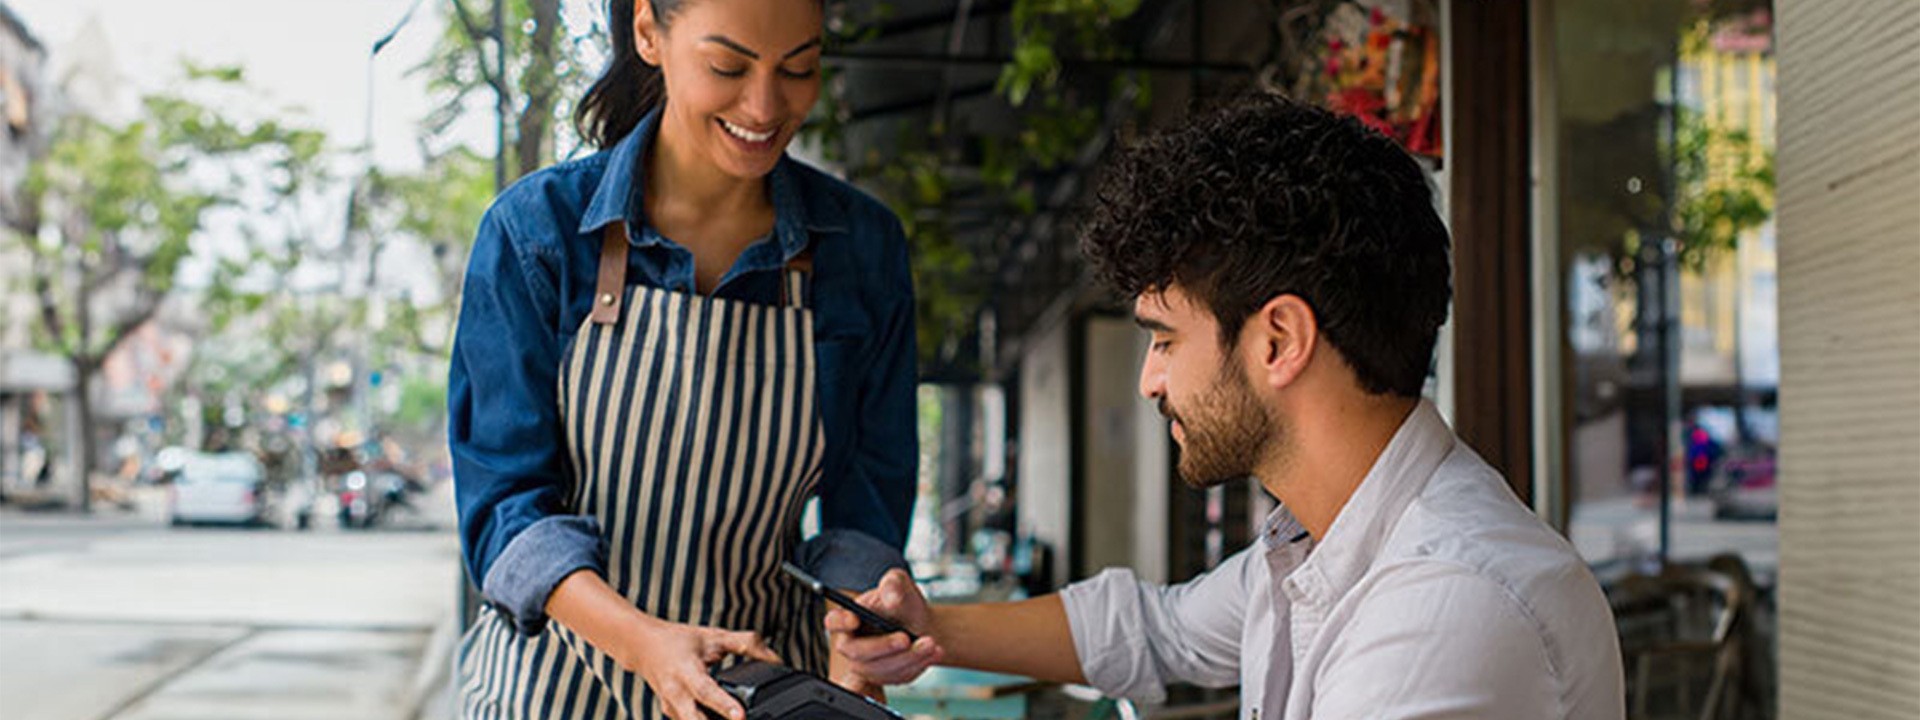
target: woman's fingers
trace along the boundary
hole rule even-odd
[[[690,691],[699,704],[708,708],[730,720],[744,720],[745,715],[744,710],[736,698],[722,689],[708,677],[704,676],[690,683]],[[692,720],[701,720],[697,710]]]
[[[683,676],[654,686],[663,713],[673,720],[707,720],[699,708],[701,703],[696,697],[697,690]],[[726,709],[720,709],[720,715],[736,720],[742,720],[743,716],[728,715]]]
[[[721,649],[730,654],[745,656],[754,659],[777,664],[782,663],[781,658],[769,648],[756,633],[743,631],[721,631],[718,638]]]

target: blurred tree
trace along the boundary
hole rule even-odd
[[[451,324],[457,307],[457,290],[461,287],[466,256],[477,231],[478,223],[495,194],[488,159],[468,148],[462,147],[430,159],[419,171],[401,174],[375,173],[369,185],[367,211],[358,219],[382,232],[397,233],[421,243],[432,252],[439,287],[446,293],[438,303],[428,303],[416,298],[389,308],[380,346],[442,357],[449,352]]]
[[[381,322],[374,326],[372,366],[388,368],[416,367],[422,370],[398,377],[398,398],[386,428],[405,443],[424,444],[444,438],[445,366],[450,353],[466,259],[480,219],[494,196],[494,181],[489,159],[463,147],[430,159],[418,172],[402,174],[375,173],[369,184],[365,214],[359,218],[377,232],[410,239],[429,249],[439,294],[431,299],[403,294],[399,302],[384,303]]]
[[[83,116],[70,116],[59,122],[51,150],[30,172],[26,191],[47,226],[17,239],[33,258],[32,289],[39,306],[39,345],[67,359],[75,379],[73,410],[78,416],[78,476],[82,508],[90,505],[90,477],[94,462],[92,389],[101,364],[135,331],[152,318],[175,287],[177,272],[196,249],[194,241],[214,208],[237,204],[249,186],[264,186],[272,198],[303,196],[319,173],[326,140],[321,132],[288,126],[272,118],[242,120],[189,98],[229,92],[243,85],[243,72],[237,67],[188,67],[183,93],[147,96],[137,119],[118,125]],[[217,278],[246,266],[245,258],[218,258]]]
[[[429,73],[429,89],[442,95],[442,103],[425,124],[430,134],[441,135],[467,112],[469,98],[477,91],[490,91],[495,101],[494,111],[501,116],[502,186],[543,166],[554,157],[562,137],[571,137],[570,112],[587,79],[578,60],[585,32],[568,32],[560,11],[560,0],[451,0],[451,21],[428,60],[417,70]],[[504,39],[505,60],[499,53]]]
[[[357,188],[348,234],[381,238],[369,252],[380,252],[373,264],[388,263],[392,252],[414,243],[433,257],[432,280],[440,292],[422,295],[392,286],[394,279],[368,275],[369,287],[345,291],[361,261],[304,251],[301,243],[257,248],[228,276],[205,291],[213,340],[195,356],[184,391],[200,397],[208,431],[229,423],[225,408],[235,403],[259,410],[268,398],[277,398],[307,420],[306,431],[321,418],[344,409],[333,402],[372,388],[334,386],[324,367],[348,358],[353,347],[365,345],[365,371],[378,371],[400,383],[402,410],[417,394],[415,384],[439,385],[444,394],[444,373],[465,257],[481,217],[494,192],[489,160],[462,146],[427,161],[418,171],[390,173],[374,168]],[[403,416],[358,418],[422,444],[439,437],[440,416],[410,411]],[[338,278],[313,285],[313,276]],[[284,235],[304,234],[289,227]]]

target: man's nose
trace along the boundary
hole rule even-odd
[[[1149,349],[1146,355],[1139,380],[1138,392],[1142,397],[1151,400],[1164,395],[1165,377],[1161,364]]]

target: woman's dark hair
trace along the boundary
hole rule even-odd
[[[1299,297],[1313,309],[1323,337],[1340,353],[1368,393],[1418,397],[1429,371],[1438,329],[1447,317],[1451,293],[1448,233],[1437,213],[1424,171],[1397,143],[1350,118],[1271,95],[1241,100],[1146,139],[1108,167],[1080,243],[1083,252],[1099,278],[1128,297],[1177,284],[1219,321],[1222,344],[1232,345],[1247,319],[1273,298],[1288,293]]]
[[[618,144],[651,112],[665,101],[665,90],[658,68],[648,64],[638,55],[633,35],[635,0],[607,0],[608,27],[612,42],[612,53],[603,72],[589,89],[575,111],[574,122],[581,136],[598,148],[605,149]],[[644,0],[650,3],[657,28],[664,29],[686,0]]]

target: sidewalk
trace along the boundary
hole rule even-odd
[[[458,541],[454,531],[451,487],[415,499],[422,511],[401,531],[168,528],[163,493],[134,512],[30,512],[0,507],[0,716],[10,720],[89,720],[203,717],[356,718],[387,720],[453,716],[439,697],[449,682],[459,584]]]

